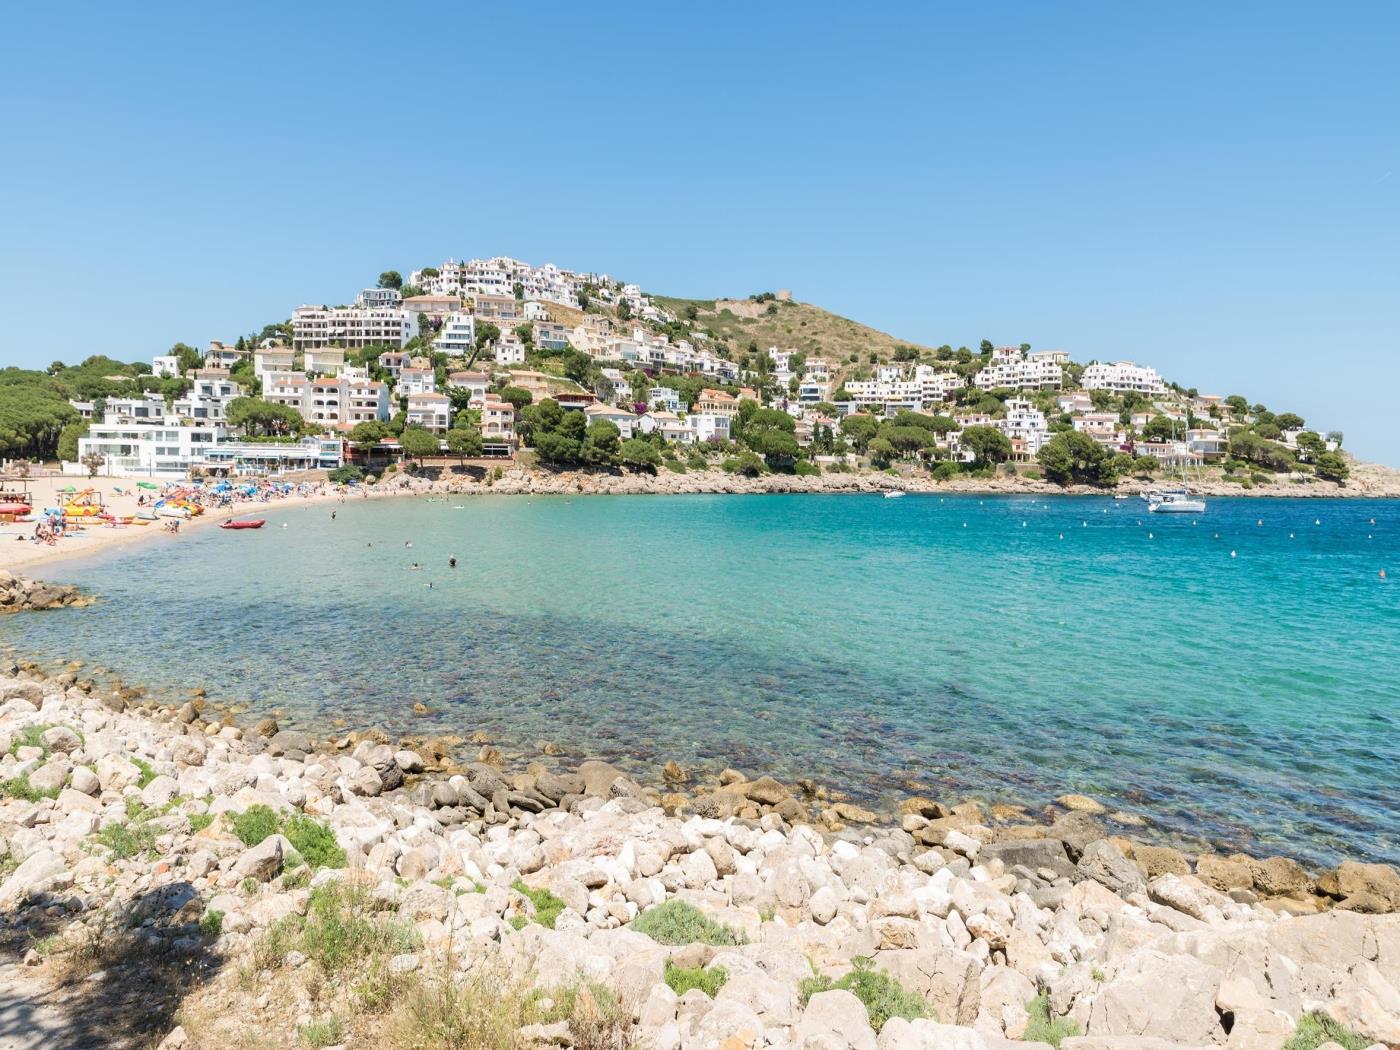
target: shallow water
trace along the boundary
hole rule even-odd
[[[97,607],[7,618],[0,632],[25,655],[87,658],[142,684],[174,690],[196,685],[308,726],[379,724],[392,732],[488,732],[521,748],[552,739],[572,758],[598,754],[648,768],[665,761],[814,777],[875,801],[919,791],[944,798],[966,794],[1036,804],[1073,790],[1141,814],[1169,834],[1325,862],[1342,855],[1400,862],[1400,808],[1395,803],[1400,726],[1400,581],[1379,578],[1400,572],[1400,502],[1212,499],[1207,516],[1155,516],[1138,499],[993,497],[716,496],[351,501],[341,507],[269,508],[261,532],[228,533],[213,529],[51,569],[51,575],[93,589],[107,599]],[[414,716],[419,699],[435,713]]]

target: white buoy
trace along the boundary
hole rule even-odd
[[[1236,550],[1232,550],[1230,556],[1234,559],[1237,555]]]
[[[1153,533],[1149,531],[1149,539],[1153,539],[1155,538]]]
[[[1064,539],[1064,535],[1065,534],[1061,533],[1059,535],[1059,539],[1062,540]]]
[[[1315,519],[1314,525],[1320,525],[1320,519]]]

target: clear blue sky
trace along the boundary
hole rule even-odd
[[[890,5],[586,5],[184,4],[20,5],[7,11],[0,41],[0,279],[9,299],[0,362],[41,366],[98,352],[137,360],[180,342],[236,337],[309,302],[345,301],[382,271],[499,254],[622,275],[655,292],[705,297],[790,286],[798,297],[925,344],[1023,343],[1068,349],[1075,359],[1134,358],[1204,392],[1239,393],[1345,432],[1353,452],[1400,466],[1400,5],[1392,3],[1006,3]]]

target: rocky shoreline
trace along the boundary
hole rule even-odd
[[[0,568],[0,614],[40,611],[67,606],[78,607],[90,604],[95,599],[82,595],[76,586],[35,580],[15,575]]]
[[[937,481],[927,474],[894,474],[866,471],[809,476],[770,474],[748,477],[711,470],[676,473],[663,469],[655,474],[599,471],[552,471],[512,466],[496,478],[480,468],[469,470],[450,466],[437,477],[394,475],[372,486],[377,491],[514,495],[775,494],[870,494],[892,490],[923,494],[1002,495],[1138,495],[1170,483],[1126,478],[1110,489],[1082,485],[1063,486],[1019,476],[1004,476]],[[1192,490],[1204,496],[1262,498],[1400,498],[1400,472],[1367,464],[1345,485],[1314,479],[1301,483],[1287,480],[1246,488],[1234,483],[1192,480]]]
[[[1008,1040],[1052,1040],[1067,1050],[1152,1050],[1169,1044],[1275,1050],[1317,1009],[1371,1042],[1400,1044],[1400,874],[1385,866],[1348,863],[1313,876],[1288,859],[1186,854],[1114,834],[1095,800],[1065,795],[1043,824],[1017,808],[910,798],[894,824],[806,783],[792,785],[731,770],[699,782],[671,763],[662,772],[664,788],[647,788],[601,760],[562,769],[541,759],[509,771],[489,740],[466,742],[470,760],[444,739],[389,740],[371,730],[322,741],[265,721],[245,729],[198,698],[175,707],[98,687],[77,663],[54,675],[30,663],[0,665],[1,914],[14,951],[54,981],[100,964],[110,976],[115,946],[217,973],[120,1045],[228,1046],[250,1032],[284,1041],[322,1027],[347,1046],[458,1045],[419,1032],[396,1044],[387,1034],[415,1024],[412,1003],[460,1001],[479,972],[519,990],[497,1046],[1003,1048]],[[394,1004],[368,1009],[355,988],[388,980]],[[328,956],[327,937],[359,929],[355,950]],[[251,1012],[222,1008],[233,994],[253,997]]]

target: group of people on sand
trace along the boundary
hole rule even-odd
[[[67,527],[63,518],[44,515],[36,522],[33,534],[30,538],[32,542],[42,543],[52,546],[64,535]],[[26,539],[21,533],[16,538],[22,542]]]

